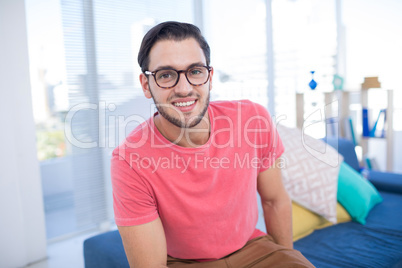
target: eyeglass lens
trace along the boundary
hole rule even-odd
[[[179,79],[179,72],[175,70],[171,69],[168,69],[164,70],[160,70],[155,73],[155,77],[157,84],[161,87],[171,87],[175,86]],[[194,67],[187,70],[185,74],[187,79],[190,84],[195,85],[201,85],[207,82],[207,81],[209,77],[209,69],[203,66],[198,66],[200,67]]]

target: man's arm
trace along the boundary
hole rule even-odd
[[[272,236],[276,243],[289,248],[293,248],[292,227],[292,213],[291,200],[284,187],[282,180],[281,171],[277,166],[279,159],[277,159],[274,165],[267,170],[259,174],[257,180],[257,188],[261,198],[267,232]]]
[[[145,224],[134,226],[119,226],[118,228],[123,242],[124,248],[131,268],[132,267],[138,268],[147,267],[145,268],[167,267],[167,257],[166,240],[163,227],[160,218],[159,218],[151,222]]]

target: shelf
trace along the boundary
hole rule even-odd
[[[394,136],[392,127],[393,125],[393,91],[375,88],[376,89],[364,89],[357,91],[343,91],[339,90],[331,92],[314,92],[314,94],[323,94],[324,101],[318,104],[314,109],[323,109],[326,119],[335,118],[330,124],[326,123],[327,128],[326,131],[328,134],[328,126],[333,123],[338,123],[337,129],[340,137],[346,137],[347,132],[345,128],[346,124],[345,122],[353,113],[356,118],[355,122],[353,122],[354,127],[353,131],[362,149],[362,155],[365,156],[369,151],[368,141],[371,139],[376,140],[382,140],[386,141],[386,171],[393,171],[393,158],[394,150],[393,146]],[[362,136],[362,123],[361,119],[363,106],[369,109],[373,107],[368,107],[369,101],[369,96],[368,92],[372,90],[379,90],[380,94],[386,94],[387,103],[386,108],[386,118],[385,137],[370,137]],[[296,111],[297,127],[302,129],[305,124],[305,116],[306,112],[305,101],[305,93],[296,93]],[[359,94],[361,98],[356,98],[352,104],[351,101],[351,94]],[[351,110],[351,106],[361,105],[361,110]]]

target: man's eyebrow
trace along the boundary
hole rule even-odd
[[[187,69],[198,66],[206,66],[206,64],[202,62],[195,62],[197,63],[193,63],[187,66],[185,69]],[[172,69],[177,70],[177,69],[170,65],[162,65],[164,66],[159,66],[155,69],[156,71],[159,70],[168,69]]]
[[[198,66],[206,66],[206,64],[202,62],[196,62],[198,63],[194,63],[188,66],[187,69],[190,68]]]
[[[174,69],[174,67],[169,65],[164,65],[162,66],[157,66],[159,67],[155,68],[155,71],[165,69]]]

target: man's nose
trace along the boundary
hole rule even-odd
[[[174,90],[176,93],[180,93],[185,95],[192,91],[192,86],[188,81],[186,77],[184,72],[183,72],[179,74],[179,80],[177,84],[174,89]]]

